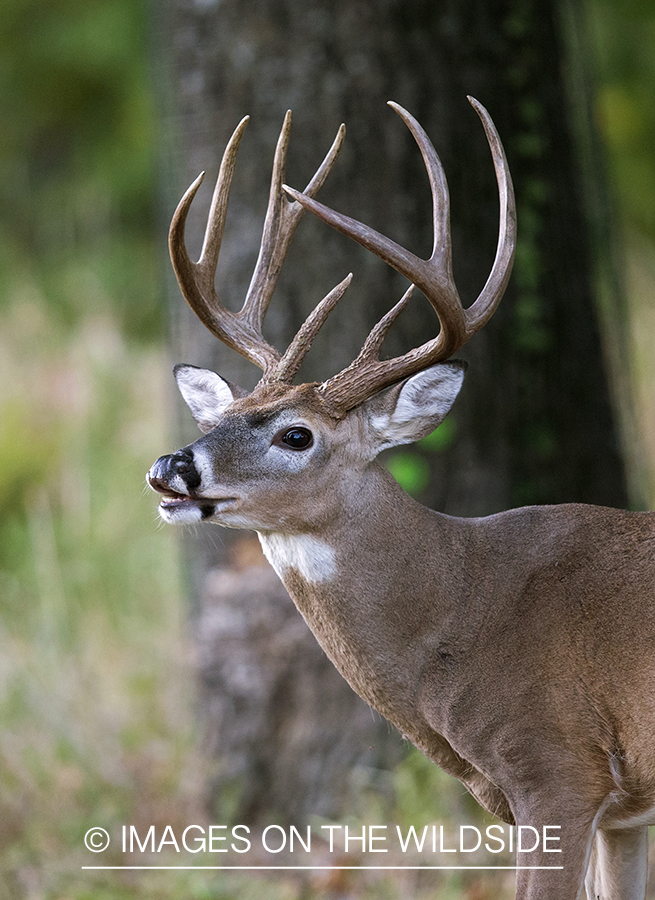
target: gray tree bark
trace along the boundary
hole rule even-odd
[[[166,129],[173,149],[168,209],[201,169],[214,174],[229,134],[244,114],[252,116],[240,153],[217,280],[228,307],[240,307],[257,255],[276,138],[287,107],[295,113],[286,179],[302,189],[327,150],[341,121],[349,127],[345,149],[320,195],[324,202],[369,224],[425,257],[431,246],[429,189],[416,145],[385,101],[395,99],[420,119],[441,154],[451,189],[455,278],[467,305],[483,287],[494,257],[498,223],[497,189],[483,130],[465,95],[472,94],[488,107],[505,143],[518,199],[519,247],[513,280],[496,316],[462,353],[470,362],[467,384],[453,414],[458,428],[453,441],[438,452],[414,449],[429,467],[432,478],[419,499],[450,514],[481,515],[521,503],[583,501],[624,506],[628,498],[598,329],[589,234],[564,80],[563,44],[556,2],[541,0],[168,0],[163,30],[171,103]],[[202,692],[209,746],[219,761],[213,792],[218,804],[254,821],[274,812],[298,821],[312,813],[335,816],[353,794],[352,772],[375,772],[401,744],[365,707],[330,668],[280,587],[265,570],[251,564],[253,538],[205,528],[188,545],[198,605]],[[306,216],[299,228],[267,318],[266,338],[283,349],[306,314],[349,270],[356,274],[352,287],[323,330],[300,373],[301,380],[323,379],[353,360],[372,324],[402,296],[404,281],[370,254]],[[259,373],[203,330],[175,292],[176,358],[215,369],[248,389]],[[427,303],[419,297],[401,317],[387,343],[389,356],[422,342],[438,325]],[[197,254],[211,192],[209,185],[197,199],[188,227],[189,245]]]

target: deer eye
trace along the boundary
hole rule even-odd
[[[279,434],[274,441],[274,443],[282,444],[294,450],[303,450],[309,448],[313,442],[313,436],[311,431],[303,427],[296,426],[287,429]]]

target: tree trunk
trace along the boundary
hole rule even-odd
[[[476,298],[492,266],[497,237],[498,199],[490,155],[481,125],[465,98],[471,93],[490,110],[506,147],[518,200],[519,244],[513,280],[494,320],[462,353],[472,364],[446,440],[407,451],[409,465],[430,470],[428,486],[416,485],[421,501],[452,514],[480,515],[523,503],[573,501],[626,505],[626,486],[599,337],[589,236],[563,74],[563,45],[556,4],[547,0],[320,0],[168,0],[164,29],[172,110],[166,127],[172,135],[174,175],[168,186],[168,209],[200,170],[207,169],[213,178],[228,136],[245,113],[252,117],[240,151],[217,282],[228,307],[240,307],[257,255],[276,139],[287,107],[295,113],[286,179],[302,189],[329,147],[341,120],[349,127],[345,149],[321,193],[322,201],[377,228],[420,255],[428,256],[432,239],[429,189],[418,150],[400,120],[384,103],[393,98],[421,120],[441,156],[451,186],[454,275],[466,306]],[[254,821],[274,812],[298,821],[310,814],[337,815],[347,790],[352,801],[352,771],[375,771],[401,743],[362,704],[329,666],[278,584],[252,560],[252,537],[205,528],[188,545],[197,598],[204,709],[211,750],[220,758],[214,793],[221,807]],[[301,380],[323,379],[350,363],[370,328],[404,291],[403,279],[369,254],[307,215],[301,223],[268,315],[265,330],[270,342],[283,349],[308,311],[350,270],[356,275],[352,287],[323,330],[300,373]],[[259,373],[213,338],[183,305],[175,290],[176,358],[211,368],[249,389]],[[423,342],[438,326],[430,307],[419,294],[396,324],[386,346],[390,355]],[[206,185],[190,217],[187,242],[197,255],[211,191]]]

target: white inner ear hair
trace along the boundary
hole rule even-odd
[[[412,377],[402,389],[392,416],[393,423],[400,424],[411,421],[419,415],[441,415],[445,416],[453,404],[460,390],[464,374],[462,370],[451,368],[444,368],[442,372],[435,373],[434,369],[429,369]]]
[[[228,384],[219,376],[209,370],[190,369],[184,369],[177,373],[176,379],[180,390],[185,401],[193,413],[200,418],[209,419],[219,415],[234,399]]]

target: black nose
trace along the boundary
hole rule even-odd
[[[201,485],[201,477],[196,468],[194,462],[193,452],[188,447],[173,454],[161,457],[155,462],[148,474],[148,480],[152,488],[160,492],[166,493],[172,489],[171,482],[175,476],[181,477],[189,493],[195,490]]]
[[[172,472],[186,479],[192,473],[197,474],[194,464],[192,452],[186,448],[168,457],[168,464]]]

